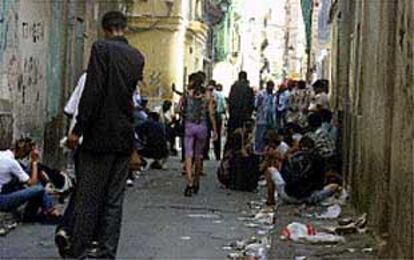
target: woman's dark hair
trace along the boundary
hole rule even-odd
[[[118,11],[112,11],[105,13],[102,19],[102,28],[105,30],[109,30],[109,31],[114,29],[117,30],[122,30],[126,28],[127,24],[127,20],[126,16],[122,13]]]
[[[194,90],[197,92],[203,92],[205,91],[204,86],[204,79],[202,74],[198,72],[196,73],[194,73],[190,74],[189,79],[189,87],[188,85],[189,90]]]
[[[266,146],[272,146],[276,147],[280,145],[281,141],[282,141],[280,136],[277,131],[272,129],[267,131],[266,132],[264,136],[264,142]]]
[[[27,156],[33,148],[35,146],[35,142],[30,138],[21,138],[17,140],[16,141],[14,145],[14,150],[17,151],[24,152],[24,156]]]

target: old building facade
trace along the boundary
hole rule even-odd
[[[158,103],[164,99],[169,99],[173,98],[171,86],[174,83],[179,90],[183,90],[189,74],[196,71],[209,71],[210,63],[209,51],[207,49],[209,37],[209,26],[205,21],[206,1],[196,0],[191,0],[169,1],[161,0],[145,1],[139,0],[133,2],[128,10],[129,22],[129,29],[128,38],[131,44],[141,50],[146,55],[146,62],[144,76],[144,86],[142,95],[148,96],[153,105]]]

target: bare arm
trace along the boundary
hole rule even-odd
[[[38,162],[37,161],[33,161],[31,164],[31,176],[28,182],[26,183],[30,186],[33,186],[37,184],[39,180],[38,166]]]

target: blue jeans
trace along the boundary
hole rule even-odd
[[[54,203],[52,198],[40,184],[34,186],[23,189],[18,191],[12,192],[8,194],[0,194],[0,211],[11,211],[15,209],[24,203],[28,202],[26,209],[32,213],[36,213],[40,206],[44,211],[49,211],[54,208]]]

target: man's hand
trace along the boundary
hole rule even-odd
[[[79,142],[79,136],[73,133],[72,133],[68,136],[66,144],[69,149],[74,150],[77,146]]]
[[[213,131],[212,139],[213,141],[217,141],[218,140],[218,136],[217,131]]]

